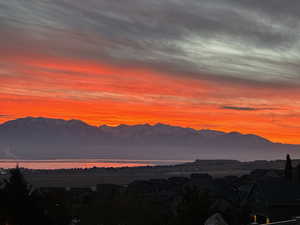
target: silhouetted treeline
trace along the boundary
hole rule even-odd
[[[292,218],[294,216],[299,216],[300,204],[296,196],[300,196],[300,166],[292,167],[292,160],[287,155],[286,166],[280,170],[268,169],[258,169],[240,177],[230,176],[219,178],[213,178],[207,174],[194,173],[187,177],[172,177],[164,179],[137,180],[125,186],[110,184],[99,184],[95,189],[87,188],[48,187],[35,189],[23,178],[22,169],[17,168],[10,170],[9,177],[0,183],[0,225],[76,225],[138,225],[142,224],[149,225],[195,225],[204,224],[208,217],[216,213],[221,214],[227,223],[231,225],[250,224],[252,215],[258,215],[257,220],[261,223]]]
[[[0,197],[1,204],[0,205],[0,225],[5,225],[66,225],[70,224],[70,220],[71,218],[67,209],[64,204],[60,205],[58,204],[62,202],[63,196],[61,196],[57,199],[50,197],[52,196],[43,195],[37,190],[35,190],[27,183],[22,174],[20,168],[10,170],[10,179],[4,180],[1,184]]]
[[[223,187],[230,178],[217,181],[212,179],[208,174],[193,174],[191,178],[181,177],[175,177],[167,179],[154,179],[146,181],[137,181],[130,183],[127,187],[122,186],[105,184],[98,185],[96,191],[86,188],[71,188],[69,191],[64,188],[47,188],[33,189],[25,180],[19,168],[10,170],[10,177],[2,183],[0,191],[1,200],[0,219],[1,225],[33,225],[37,224],[50,225],[67,225],[71,224],[86,225],[97,225],[101,224],[106,225],[138,225],[142,224],[149,225],[194,225],[203,224],[208,217],[216,212],[221,212],[222,214],[231,225],[241,224],[241,222],[249,219],[248,211],[239,204],[239,200],[232,198],[229,205],[220,209],[216,203],[218,199],[222,199],[222,191],[226,190]]]
[[[220,213],[228,224],[233,225],[249,224],[252,213],[261,213],[271,218],[287,218],[300,210],[300,205],[293,199],[300,189],[300,182],[296,178],[300,177],[296,169],[294,177],[291,159],[287,156],[285,170],[270,170],[262,169],[253,171],[251,174],[240,177],[231,176],[213,179],[209,174],[192,174],[188,177],[174,177],[163,179],[137,180],[125,186],[110,184],[98,184],[95,190],[88,188],[78,188],[50,187],[34,189],[25,179],[20,168],[10,170],[10,177],[1,182],[0,195],[0,225],[100,225],[183,225],[195,225],[204,224],[207,219],[215,213]],[[285,202],[280,209],[280,215],[278,211],[277,200]],[[285,188],[285,192],[280,191]],[[262,221],[266,220],[263,216]],[[268,200],[268,192],[270,195]]]

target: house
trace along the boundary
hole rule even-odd
[[[270,222],[284,220],[298,216],[300,213],[300,184],[287,181],[288,180],[277,179],[279,180],[274,180],[258,181],[254,184],[252,188],[247,190],[249,194],[247,197],[247,206],[252,209],[254,215],[261,215],[270,218]]]

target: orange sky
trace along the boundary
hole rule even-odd
[[[79,119],[93,125],[115,125],[122,124],[163,123],[201,129],[212,129],[224,131],[236,131],[260,135],[276,142],[293,143],[300,143],[300,90],[289,87],[279,87],[275,85],[260,85],[222,80],[211,80],[197,79],[192,76],[177,75],[170,72],[162,72],[139,65],[131,66],[122,66],[110,63],[71,59],[30,54],[12,54],[10,55],[0,56],[0,60],[5,61],[5,66],[0,69],[0,122],[27,116],[37,116],[68,119]]]
[[[285,1],[264,1],[254,0],[253,4],[246,1],[220,1],[200,0],[178,1],[156,0],[158,1],[136,0],[127,1],[85,0],[83,5],[81,0],[34,1],[36,0],[14,1],[1,1],[0,14],[0,123],[17,118],[31,116],[70,119],[79,119],[93,125],[144,124],[164,123],[186,127],[257,134],[276,142],[293,143],[300,143],[300,89],[299,68],[300,56],[298,23],[300,6],[298,0],[290,0],[288,5]]]

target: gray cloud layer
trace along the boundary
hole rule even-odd
[[[221,109],[235,110],[240,111],[254,111],[269,110],[274,110],[274,108],[259,108],[249,107],[233,106],[222,106]]]
[[[177,75],[188,75],[205,79],[224,79],[276,84],[299,85],[300,81],[300,35],[298,31],[300,27],[300,4],[298,0],[283,1],[279,0],[270,0],[266,1],[256,0],[159,0],[155,1],[143,0],[88,0],[84,1],[76,0],[0,0],[0,19],[1,41],[0,50],[5,52],[28,51],[39,52],[50,55],[91,60],[101,60],[128,65],[142,65],[173,72]]]

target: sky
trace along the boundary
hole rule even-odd
[[[38,116],[68,119],[79,119],[93,125],[148,124],[163,123],[199,129],[209,129],[257,134],[276,142],[300,144],[300,0],[289,0],[288,4],[281,0],[160,0],[84,0],[0,0],[0,123],[16,118],[28,116]]]

